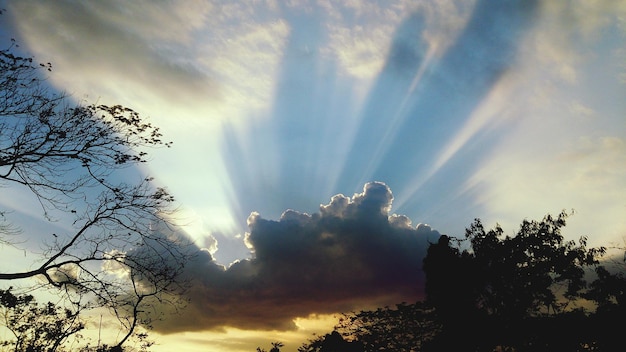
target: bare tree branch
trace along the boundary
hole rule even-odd
[[[147,147],[168,147],[172,144],[163,140],[161,132],[130,108],[119,106],[74,104],[69,96],[51,89],[42,73],[51,70],[51,64],[35,64],[32,59],[15,55],[12,46],[0,51],[0,186],[20,188],[33,194],[41,206],[43,218],[51,220],[50,211],[67,213],[74,221],[65,233],[54,234],[52,243],[46,243],[41,262],[34,269],[0,273],[0,280],[42,278],[45,286],[55,288],[68,297],[94,297],[88,304],[80,299],[72,300],[83,309],[97,307],[108,307],[126,329],[126,333],[116,345],[121,346],[134,332],[138,325],[148,326],[154,315],[143,314],[148,306],[158,304],[177,304],[186,285],[179,275],[190,256],[191,242],[175,231],[170,221],[174,199],[164,188],[154,186],[150,177],[135,183],[119,182],[118,170],[147,162]],[[0,242],[12,243],[13,227],[5,221],[6,212],[1,210]]]

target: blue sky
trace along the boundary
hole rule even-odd
[[[8,11],[0,17],[3,38],[16,37],[24,50],[40,61],[54,63],[49,82],[80,100],[125,104],[146,116],[175,144],[169,149],[155,150],[145,170],[177,197],[182,229],[210,252],[210,259],[226,265],[236,259],[251,258],[251,243],[245,244],[257,224],[278,219],[289,208],[310,221],[321,214],[320,204],[331,205],[336,194],[344,194],[350,205],[365,197],[364,186],[378,180],[394,195],[388,214],[406,215],[401,222],[417,233],[419,224],[430,224],[429,231],[459,236],[476,216],[490,227],[500,222],[506,233],[513,233],[522,219],[574,209],[565,234],[573,239],[587,234],[590,245],[624,244],[626,231],[626,3],[618,1],[516,1],[496,2],[473,0],[365,1],[80,1],[25,1],[1,3]],[[1,205],[36,215],[37,209],[3,190]]]

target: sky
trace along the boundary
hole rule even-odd
[[[154,330],[162,349],[174,343],[184,351],[252,351],[279,339],[286,343],[285,351],[293,351],[315,331],[328,332],[334,313],[413,300],[421,295],[421,259],[428,244],[442,234],[461,237],[474,218],[481,218],[488,228],[500,223],[506,234],[513,234],[522,220],[574,210],[564,234],[569,240],[588,235],[590,247],[626,242],[626,2],[611,0],[518,1],[454,0],[327,1],[321,0],[257,1],[43,1],[0,1],[6,11],[0,18],[0,40],[17,39],[21,50],[41,62],[51,62],[50,84],[79,101],[126,105],[148,118],[174,143],[172,148],[151,151],[151,161],[140,171],[153,176],[177,198],[181,228],[204,252],[187,269],[196,280],[184,317],[165,321]],[[39,215],[16,190],[4,189],[0,202],[25,218]]]

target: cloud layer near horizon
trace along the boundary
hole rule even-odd
[[[156,330],[163,333],[217,329],[228,326],[244,329],[265,329],[286,330],[295,328],[294,319],[315,314],[332,313],[418,300],[423,297],[423,276],[421,266],[428,244],[437,240],[439,233],[423,223],[413,227],[408,217],[389,213],[393,198],[391,191],[384,183],[374,182],[365,185],[363,192],[350,197],[339,195],[333,196],[328,204],[320,206],[318,213],[308,214],[287,209],[278,221],[263,219],[259,213],[252,213],[248,220],[250,232],[246,236],[245,241],[253,254],[252,258],[235,262],[227,268],[217,263],[208,251],[204,251],[186,268],[193,284],[189,294],[190,304],[183,313],[185,319],[175,316],[156,325]]]

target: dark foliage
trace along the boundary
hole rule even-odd
[[[497,348],[517,351],[590,350],[609,347],[606,336],[597,334],[599,315],[594,312],[594,306],[583,298],[593,298],[586,279],[590,269],[599,265],[599,259],[605,252],[604,248],[586,248],[586,238],[582,237],[578,242],[564,240],[560,230],[566,225],[567,214],[563,212],[556,217],[548,215],[540,221],[523,221],[515,236],[504,236],[500,226],[486,232],[478,219],[465,232],[471,248],[463,251],[448,238],[442,237],[438,243],[431,246],[424,262],[426,277],[427,302],[433,305],[443,326],[443,332],[423,349],[428,351],[451,350],[460,348],[478,351],[491,351]],[[597,286],[610,281],[599,276],[591,287]],[[611,327],[602,323],[602,329],[610,331]],[[624,280],[616,276],[611,276],[611,280]],[[614,296],[600,295],[614,301]],[[598,273],[607,273],[602,268],[598,267]]]
[[[272,347],[269,351],[270,352],[280,352],[280,348],[285,346],[284,345],[282,342],[273,342],[271,343]],[[266,352],[266,350],[259,347],[257,347],[257,352]]]
[[[499,226],[487,232],[478,218],[467,230],[464,240],[443,236],[429,247],[424,263],[427,299],[423,302],[344,315],[333,333],[312,340],[300,348],[300,352],[348,351],[346,346],[339,349],[323,349],[329,341],[349,341],[360,346],[355,351],[607,351],[621,350],[621,326],[618,322],[626,315],[626,278],[622,269],[610,271],[599,264],[606,248],[587,248],[584,236],[577,242],[564,240],[560,230],[566,225],[567,213],[561,213],[557,217],[547,216],[540,221],[523,221],[515,236],[505,236]],[[593,267],[596,274],[588,284]]]
[[[9,290],[0,290],[0,315],[3,319],[6,327],[13,335],[15,339],[0,341],[0,346],[9,347],[16,351],[48,352],[63,351],[63,343],[72,336],[78,337],[78,332],[84,329],[84,324],[79,318],[79,312],[57,306],[50,302],[40,306],[32,295],[15,295]]]

